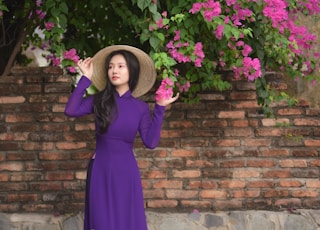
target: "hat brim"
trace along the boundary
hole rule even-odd
[[[107,56],[112,52],[118,50],[124,50],[132,52],[137,58],[139,62],[140,66],[140,70],[139,79],[136,87],[132,94],[135,97],[139,97],[147,93],[153,86],[156,80],[156,72],[153,60],[143,51],[135,47],[130,46],[126,45],[112,45],[114,46],[109,46],[102,49],[95,54],[93,58],[93,75],[91,80],[93,85],[97,88],[98,91],[101,91],[105,89],[107,82],[106,61]]]

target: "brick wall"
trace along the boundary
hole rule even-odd
[[[146,207],[152,210],[161,210],[184,211],[196,208],[200,210],[230,210],[261,209],[276,210],[289,207],[320,208],[320,184],[319,180],[320,168],[320,109],[310,109],[305,101],[300,101],[298,106],[289,108],[282,104],[274,105],[278,120],[265,118],[259,112],[253,83],[229,80],[233,85],[233,91],[202,93],[201,102],[192,106],[178,102],[167,109],[159,147],[153,150],[145,150],[137,137],[135,150],[142,177]],[[48,68],[15,68],[11,76],[0,78],[0,212],[66,212],[81,211],[83,207],[84,191],[87,161],[94,148],[94,129],[92,116],[76,119],[68,118],[62,113],[70,92],[70,78],[63,75],[59,68]],[[153,96],[148,94],[143,100],[151,101]]]

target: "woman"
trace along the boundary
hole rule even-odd
[[[146,148],[154,148],[158,145],[165,106],[177,100],[179,95],[168,99],[164,98],[156,102],[151,119],[148,104],[136,98],[144,94],[152,87],[156,76],[154,65],[149,56],[139,49],[129,46],[109,46],[97,53],[94,57],[79,61],[78,66],[83,74],[67,103],[65,110],[66,116],[77,117],[94,113],[96,125],[96,151],[88,166],[84,229],[89,230],[146,230],[147,228],[140,175],[133,149],[134,140],[138,132]],[[96,95],[83,98],[86,89],[93,83],[99,91]]]

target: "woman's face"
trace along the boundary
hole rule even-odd
[[[118,54],[111,58],[108,69],[108,75],[109,81],[113,84],[120,95],[121,95],[126,92],[129,88],[129,70],[125,59],[122,55]]]

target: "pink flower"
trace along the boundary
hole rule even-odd
[[[40,20],[41,20],[45,17],[45,13],[44,12],[40,10],[36,10],[36,12]]]
[[[156,92],[155,99],[157,101],[161,100],[162,99],[168,99],[173,96],[173,91],[172,86],[173,88],[174,82],[172,80],[167,77],[166,78],[162,80],[161,84],[157,90]]]
[[[55,22],[46,22],[45,25],[46,30],[49,31],[53,28],[55,24],[53,23]]]
[[[182,85],[178,82],[177,81],[176,85],[178,88],[179,92],[188,92],[188,91],[190,87],[191,86],[189,81],[186,82],[186,83]]]
[[[192,14],[194,14],[200,11],[202,7],[202,3],[196,2],[198,3],[195,3],[193,4],[191,9],[188,11]]]
[[[64,60],[65,59],[69,59],[75,62],[76,64],[79,60],[79,57],[76,53],[76,49],[73,48],[68,51],[65,51],[63,55]]]
[[[52,57],[51,62],[52,60],[52,65],[55,66],[59,66],[61,63],[61,59],[60,58]]]
[[[66,68],[68,69],[67,70],[71,73],[77,73],[77,70],[74,68],[76,67],[70,66]]]
[[[215,35],[218,40],[221,40],[223,35],[224,26],[222,25],[218,25],[218,26],[214,33],[215,33]]]
[[[161,17],[156,23],[158,27],[158,28],[162,28],[163,26],[163,20]]]
[[[175,36],[174,37],[174,41],[176,41],[180,40],[180,30],[176,30],[175,32],[174,30]]]
[[[243,50],[242,51],[243,56],[246,57],[252,52],[252,48],[248,45],[245,45]]]
[[[206,7],[207,7],[205,11],[204,12],[204,17],[207,21],[211,22],[213,19],[213,17],[216,17],[220,15],[221,13],[221,7],[220,2],[214,2],[213,0],[209,0],[206,4],[205,2]]]
[[[167,16],[167,11],[163,11],[165,12],[162,12],[162,16],[166,18]]]
[[[194,54],[198,56],[198,57],[203,59],[205,56],[203,50],[203,46],[201,42],[197,42],[195,45],[195,49]]]

